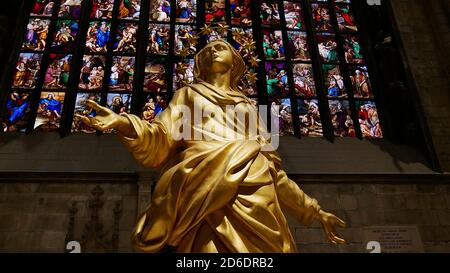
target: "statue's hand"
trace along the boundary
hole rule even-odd
[[[127,118],[119,115],[115,113],[111,110],[98,104],[92,100],[86,100],[86,106],[95,110],[97,115],[94,117],[89,117],[77,114],[75,116],[81,120],[85,124],[95,129],[100,131],[104,131],[110,129],[116,129],[125,135],[129,135],[130,127],[131,127]]]
[[[346,243],[344,239],[340,237],[339,236],[336,231],[336,226],[343,227],[345,227],[345,222],[340,219],[334,215],[330,213],[320,210],[319,215],[319,220],[321,223],[323,227],[325,234],[330,242],[334,243],[335,244],[344,244]]]

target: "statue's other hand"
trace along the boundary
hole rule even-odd
[[[96,111],[96,117],[91,117],[75,114],[75,116],[81,120],[85,124],[99,131],[103,131],[117,127],[121,120],[121,116],[115,113],[111,110],[98,104],[92,100],[86,100],[86,107],[91,108]]]
[[[343,227],[341,228],[345,227],[345,222],[340,219],[333,214],[320,210],[319,215],[319,220],[321,223],[323,227],[325,234],[329,241],[335,244],[344,244],[346,243],[344,239],[340,237],[336,231],[336,226]]]

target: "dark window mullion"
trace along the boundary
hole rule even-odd
[[[362,139],[362,133],[359,125],[358,114],[356,107],[356,103],[354,97],[352,83],[350,79],[350,74],[348,69],[350,65],[346,62],[345,55],[344,46],[344,41],[341,33],[339,29],[337,18],[333,1],[329,0],[328,6],[330,11],[330,20],[335,34],[335,38],[338,45],[337,47],[338,57],[341,63],[340,68],[341,73],[344,79],[344,84],[347,91],[347,95],[350,105],[351,114],[354,125],[355,132],[358,138]]]
[[[89,23],[90,15],[92,8],[91,1],[85,0],[83,4],[81,16],[79,22],[79,29],[77,35],[77,39],[74,51],[72,55],[72,62],[70,66],[70,73],[67,90],[65,95],[63,111],[61,118],[60,133],[62,137],[70,133],[72,127],[73,117],[73,113],[77,96],[81,70],[83,57],[84,56],[87,33],[89,27]]]
[[[231,23],[231,5],[230,0],[225,0],[225,9],[226,19],[226,23],[229,27],[229,31],[228,31],[226,40],[230,43],[232,42],[232,38],[231,31],[232,30]]]
[[[322,70],[322,64],[320,55],[318,51],[318,45],[316,37],[317,33],[312,20],[313,16],[311,2],[310,0],[301,1],[304,18],[304,20],[307,32],[308,45],[312,64],[316,88],[316,92],[319,105],[320,116],[321,116],[323,134],[325,138],[332,142],[334,141],[334,133],[331,120],[331,115],[329,109],[327,97],[326,87],[324,83],[324,78]]]
[[[140,115],[141,109],[143,104],[144,96],[143,87],[145,76],[145,72],[147,47],[149,41],[149,37],[148,32],[149,24],[150,0],[142,0],[141,3],[140,15],[139,19],[138,30],[137,44],[135,60],[134,78],[132,100],[131,109],[131,113],[136,115]]]
[[[206,14],[205,9],[206,1],[204,0],[198,0],[197,3],[197,17],[196,19],[197,33],[201,31],[201,29],[206,23],[206,17],[205,19]],[[200,37],[199,42],[197,48],[197,52],[199,51],[206,46],[206,35],[204,35],[205,39],[202,39],[202,37]]]
[[[173,87],[174,73],[174,67],[178,60],[175,55],[175,34],[176,16],[176,12],[177,0],[171,0],[170,20],[169,33],[169,42],[168,61],[165,67],[166,71],[167,87],[167,100],[170,101],[175,91]]]
[[[267,105],[268,109],[267,116],[262,116],[262,118],[266,123],[268,130],[271,130],[271,126],[270,107],[268,99],[266,73],[264,68],[266,64],[262,60],[255,69],[258,79],[256,83],[257,92],[259,105]],[[254,39],[256,45],[257,55],[259,59],[264,60],[264,53],[262,43],[263,39],[262,38],[260,11],[260,4],[261,0],[251,0],[251,10],[253,39]]]
[[[32,92],[30,98],[30,114],[27,126],[26,132],[27,134],[31,133],[34,129],[35,120],[37,116],[37,111],[41,93],[45,77],[49,62],[49,58],[51,47],[54,41],[54,37],[57,23],[59,19],[58,16],[60,8],[60,3],[56,0],[53,9],[47,37],[46,45],[43,52],[40,68],[38,72],[38,76],[36,81],[35,88]]]
[[[289,93],[288,93],[291,103],[291,113],[293,130],[295,135],[301,138],[300,123],[298,112],[298,106],[297,101],[295,96],[293,70],[293,65],[294,53],[289,50],[289,42],[287,29],[284,11],[284,0],[278,0],[278,11],[280,15],[280,19],[282,35],[283,45],[285,52],[285,66],[288,76],[288,81]]]

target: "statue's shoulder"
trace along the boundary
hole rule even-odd
[[[172,100],[183,101],[192,100],[195,95],[195,91],[189,86],[191,85],[187,85],[175,91],[174,96]]]

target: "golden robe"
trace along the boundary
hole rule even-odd
[[[198,122],[191,120],[191,129],[208,136],[209,140],[174,140],[171,135],[172,127],[181,117],[174,109],[176,105],[186,105],[191,109],[199,106],[193,102],[200,99],[205,105],[212,104],[217,106],[236,105],[247,111],[257,111],[248,98],[237,92],[224,92],[205,82],[201,81],[177,91],[169,105],[151,124],[133,115],[127,115],[138,136],[134,139],[119,135],[121,140],[139,162],[148,167],[161,169],[161,175],[153,193],[151,203],[139,220],[131,238],[136,249],[146,252],[157,252],[167,245],[174,247],[177,252],[297,252],[296,245],[281,209],[281,207],[305,225],[309,225],[317,218],[320,208],[316,200],[309,197],[291,180],[281,168],[281,159],[276,152],[261,151],[261,139],[226,139],[220,132],[227,130],[237,130],[218,118],[203,118]],[[232,126],[247,126],[240,123]]]

